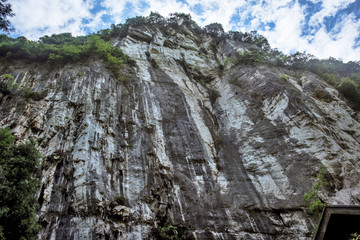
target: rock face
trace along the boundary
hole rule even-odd
[[[249,47],[242,43],[227,40],[217,43],[209,36],[194,34],[185,27],[166,31],[142,27],[141,29],[131,28],[124,39],[113,39],[114,44],[137,62],[136,67],[126,66],[123,70],[127,80],[122,82],[116,81],[100,60],[50,69],[42,64],[15,62],[0,71],[13,75],[19,87],[10,94],[1,94],[0,126],[9,126],[19,139],[35,137],[41,150],[43,175],[39,192],[39,217],[43,227],[38,239],[156,239],[169,233],[166,229],[176,228],[179,236],[190,239],[310,239],[317,219],[307,213],[303,196],[312,186],[320,169],[325,165],[328,187],[320,193],[322,201],[328,204],[359,204],[360,198],[360,151],[360,119],[350,108],[336,90],[312,73],[288,70],[259,64],[228,64],[225,59]]]

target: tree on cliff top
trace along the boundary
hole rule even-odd
[[[225,34],[225,32],[222,25],[219,23],[212,23],[210,24],[205,26],[204,29],[206,33],[214,37],[219,37]]]
[[[9,32],[13,30],[14,29],[10,28],[10,23],[8,19],[7,20],[8,15],[10,17],[14,16],[14,12],[13,14],[11,6],[10,4],[6,4],[4,3],[8,1],[6,0],[0,0],[0,30],[2,30],[6,32]]]
[[[24,144],[15,145],[15,139],[8,129],[0,129],[0,216],[0,240],[20,239],[25,240],[35,239],[40,227],[35,218],[36,207],[37,203],[35,196],[37,189],[38,191],[40,172],[39,161],[40,154],[36,149],[32,140]]]

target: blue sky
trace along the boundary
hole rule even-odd
[[[348,61],[360,61],[360,0],[229,0],[225,2],[217,0],[135,0],[131,1],[123,0],[8,0],[16,15],[9,19],[16,31],[10,35],[14,37],[21,35],[36,41],[41,36],[55,33],[70,32],[74,35],[82,35],[106,28],[113,24],[123,23],[127,18],[141,15],[146,16],[152,11],[157,12],[166,17],[169,13],[178,12],[190,13],[195,21],[201,26],[216,22],[221,23],[225,30],[249,31],[256,30],[267,38],[272,47],[287,53],[297,51],[310,53],[320,58],[326,58],[330,56]]]

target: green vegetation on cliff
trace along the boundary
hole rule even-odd
[[[172,29],[176,29],[181,32],[187,33],[183,26],[197,35],[207,35],[211,36],[216,44],[218,44],[226,40],[230,40],[249,44],[253,46],[247,51],[239,53],[234,59],[230,59],[235,65],[240,64],[268,64],[273,66],[284,67],[293,70],[301,70],[310,71],[318,75],[341,92],[355,110],[360,110],[360,62],[351,62],[345,63],[341,60],[330,57],[329,59],[316,59],[313,55],[305,53],[297,52],[287,55],[276,49],[272,49],[267,39],[255,31],[245,32],[230,31],[226,33],[220,23],[213,23],[208,25],[203,28],[199,27],[189,14],[179,13],[170,14],[169,18],[166,18],[157,13],[152,12],[148,17],[139,16],[127,19],[124,24],[111,25],[110,29],[101,30],[97,33],[102,39],[107,40],[114,38],[122,38],[127,35],[130,27],[136,27],[140,28],[145,27],[154,28],[158,28],[167,33]]]
[[[9,129],[0,129],[0,216],[0,240],[9,239],[35,239],[37,232],[41,229],[35,218],[35,214],[37,206],[35,195],[38,189],[40,173],[39,161],[40,153],[36,150],[33,140],[23,144],[15,145],[15,138],[11,134]]]
[[[266,49],[254,48],[250,51],[246,51],[238,54],[236,59],[232,61],[236,64],[241,64],[239,63],[252,64],[260,63],[287,68],[291,70],[296,70],[309,71],[314,73],[334,87],[347,99],[354,110],[359,111],[360,109],[360,62],[351,62],[345,63],[342,61],[334,58],[324,59],[318,59],[309,54],[297,52],[290,55],[285,55],[275,49]]]
[[[276,49],[272,49],[266,38],[254,31],[244,33],[235,31],[224,32],[222,25],[218,23],[213,23],[208,25],[203,28],[199,27],[189,14],[179,13],[173,13],[167,18],[164,17],[157,13],[152,12],[149,16],[145,17],[141,16],[127,19],[124,24],[112,24],[111,28],[98,31],[95,35],[74,37],[69,33],[57,34],[42,37],[37,41],[32,41],[28,40],[24,37],[19,37],[15,39],[10,38],[5,35],[0,35],[0,57],[4,60],[18,59],[32,61],[46,62],[53,65],[86,61],[92,57],[100,57],[117,79],[121,79],[121,69],[124,63],[132,65],[136,63],[127,57],[121,49],[112,45],[111,40],[117,38],[123,38],[127,36],[131,28],[134,27],[141,29],[146,28],[159,29],[165,33],[169,33],[174,29],[185,34],[192,33],[200,37],[207,35],[213,38],[215,53],[218,44],[226,40],[245,43],[249,46],[248,50],[238,53],[236,57],[228,58],[233,64],[267,64],[275,66],[288,68],[292,70],[303,70],[310,71],[318,75],[341,92],[355,110],[360,110],[360,66],[359,62],[351,62],[345,63],[342,61],[334,58],[324,59],[318,59],[309,54],[297,52],[293,54],[287,55]],[[220,65],[220,68],[223,73],[224,66]]]
[[[130,62],[130,61],[120,48],[113,46],[110,42],[106,42],[97,35],[74,37],[69,33],[41,37],[38,42],[28,40],[24,37],[20,37],[15,39],[8,37],[5,35],[0,35],[0,56],[5,60],[24,60],[34,62],[46,62],[52,65],[60,65],[68,63],[84,62],[96,56],[104,60],[105,64],[114,75],[118,78],[120,77],[120,70],[124,63]]]
[[[303,199],[308,206],[308,210],[310,214],[313,214],[319,217],[324,207],[324,203],[320,200],[319,194],[328,184],[327,180],[325,179],[325,175],[326,167],[325,169],[324,165],[317,175],[315,183],[313,184],[311,188],[308,192],[304,194]]]

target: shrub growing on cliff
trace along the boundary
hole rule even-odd
[[[356,110],[360,110],[360,92],[356,83],[351,79],[347,77],[346,78],[342,78],[341,81],[340,85],[338,86],[338,90],[354,105],[354,109]]]
[[[153,234],[156,239],[169,240],[193,240],[195,239],[193,235],[193,230],[187,227],[178,225],[173,225],[165,222],[164,226],[160,226],[157,228],[153,228],[152,231]]]
[[[178,234],[177,227],[175,226],[169,225],[161,228],[160,236],[164,239],[178,239]]]
[[[340,79],[338,75],[336,74],[326,73],[322,72],[318,72],[318,75],[327,82],[331,85],[335,87],[337,87],[339,83]]]
[[[11,134],[9,129],[1,129],[0,132],[0,215],[0,239],[35,239],[36,234],[41,229],[35,218],[36,204],[35,194],[39,186],[40,169],[38,160],[40,156],[34,145],[34,142],[30,141],[24,144],[15,145],[15,139]]]
[[[212,23],[208,25],[207,24],[204,28],[204,31],[208,34],[214,37],[219,37],[225,34],[224,30],[221,24],[219,23]]]
[[[265,59],[263,52],[259,49],[255,48],[251,49],[249,50],[251,51],[246,51],[237,53],[237,58],[236,56],[235,64],[244,63],[250,64],[259,63],[264,63]]]
[[[104,60],[111,71],[117,76],[119,70],[124,62],[127,62],[127,58],[123,51],[117,47],[112,46],[110,42],[105,41],[95,34],[85,37],[72,37],[70,33],[66,33],[55,35],[42,37],[39,42],[36,42],[28,40],[24,37],[13,39],[3,35],[0,35],[0,56],[10,60],[13,59],[18,59],[51,63],[51,65],[72,63],[81,61],[85,61],[91,57],[96,56]]]
[[[14,76],[13,76],[9,74],[2,74],[4,75],[0,76],[0,93],[2,93],[6,95],[11,93],[13,91],[11,90],[16,90],[18,87],[18,83],[17,85],[14,81]]]
[[[328,185],[328,183],[325,178],[325,174],[326,168],[327,167],[323,166],[320,171],[317,175],[316,177],[316,181],[308,192],[304,194],[303,199],[308,205],[308,209],[309,213],[319,217],[324,207],[324,203],[320,200],[319,195],[320,191],[323,190],[324,187]]]

